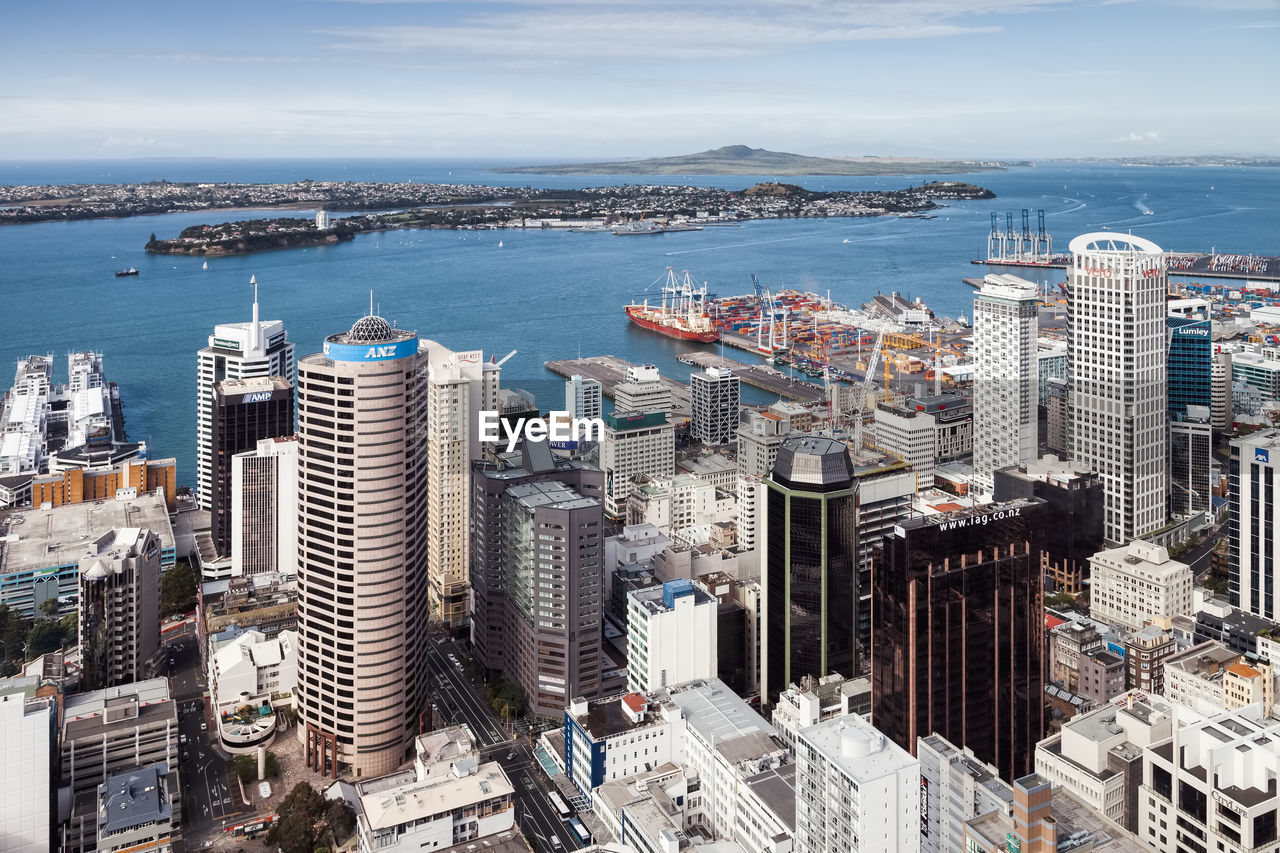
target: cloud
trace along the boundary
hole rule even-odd
[[[1163,141],[1160,132],[1152,130],[1144,132],[1131,132],[1124,136],[1119,137],[1116,141],[1121,142],[1144,142],[1146,143]]]

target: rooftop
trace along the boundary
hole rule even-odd
[[[796,764],[792,761],[766,770],[746,779],[746,784],[794,833],[796,826]]]
[[[99,833],[108,834],[133,828],[149,823],[172,820],[172,804],[167,793],[168,769],[163,763],[149,767],[136,769],[113,775],[98,787],[99,804],[98,817]]]
[[[1166,672],[1173,668],[1206,680],[1216,681],[1221,679],[1227,667],[1240,660],[1240,654],[1225,647],[1221,642],[1209,641],[1192,647],[1182,652],[1166,658],[1164,664]]]
[[[361,794],[360,798],[365,818],[372,829],[377,830],[450,815],[469,806],[499,797],[510,797],[515,790],[497,762],[487,762],[466,775],[455,773],[439,774],[421,782],[410,776],[410,781],[382,790]]]
[[[879,779],[917,765],[918,761],[858,715],[848,715],[827,720],[800,730],[796,739],[805,741],[830,762],[839,767],[844,774],[859,783]]]
[[[3,543],[3,551],[0,555],[0,574],[6,575],[55,567],[78,565],[93,542],[116,528],[148,528],[160,538],[161,549],[173,551],[175,543],[163,492],[158,490],[125,500],[104,500],[66,504],[46,509],[25,509],[9,518],[9,534],[18,538]]]

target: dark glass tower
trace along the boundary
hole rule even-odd
[[[914,753],[918,737],[938,733],[957,746],[970,747],[979,760],[996,766],[1006,781],[1033,772],[1035,744],[1044,733],[1043,672],[1043,588],[1040,561],[1048,505],[1040,498],[1023,499],[905,521],[883,543],[872,572],[872,723],[898,744]]]
[[[1170,514],[1187,515],[1208,510],[1211,502],[1212,402],[1212,342],[1210,321],[1185,317],[1170,317],[1167,365],[1168,387],[1170,491]]]
[[[232,553],[232,457],[239,453],[254,450],[259,440],[288,436],[294,434],[294,397],[292,384],[287,378],[276,376],[229,380],[214,384],[211,428],[212,474],[212,502],[211,521],[213,542],[218,555],[227,556]]]
[[[844,444],[830,439],[811,436],[788,437],[781,445],[771,474],[766,480],[765,518],[763,526],[763,617],[760,682],[764,704],[772,704],[781,690],[807,675],[818,677],[835,672],[851,677],[856,671],[857,600],[856,489],[852,464]]]

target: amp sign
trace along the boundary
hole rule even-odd
[[[270,400],[272,396],[272,392],[256,392],[254,393],[245,394],[242,398],[242,402],[243,404],[263,402]]]

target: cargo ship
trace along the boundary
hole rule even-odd
[[[720,333],[713,324],[705,309],[707,295],[706,284],[696,287],[687,270],[682,273],[682,278],[678,278],[672,268],[667,268],[667,280],[662,289],[662,301],[659,307],[649,307],[646,300],[640,305],[633,303],[625,308],[627,317],[638,326],[676,339],[710,343],[717,342]]]

